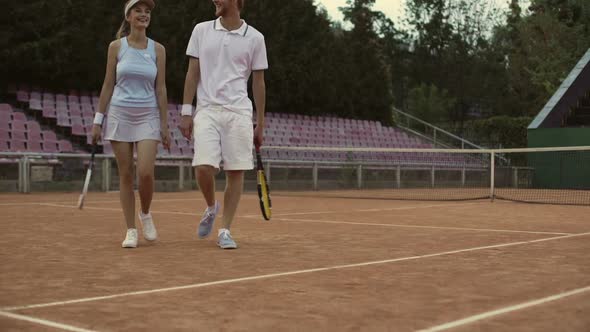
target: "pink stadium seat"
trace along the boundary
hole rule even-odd
[[[0,129],[0,140],[8,140],[10,139],[10,135],[8,130],[2,129]]]
[[[48,107],[44,107],[42,111],[42,113],[43,117],[48,118],[55,118],[57,117],[55,108]]]
[[[12,106],[10,104],[0,103],[0,113],[8,112],[12,112],[13,110]]]
[[[13,140],[23,140],[23,141],[27,140],[26,136],[24,131],[12,131],[11,135]]]
[[[78,104],[80,101],[79,97],[78,96],[77,92],[73,91],[72,90],[68,96],[67,95],[67,100],[69,104],[76,103]]]
[[[21,91],[17,91],[17,101],[25,103],[29,101],[29,96],[28,92],[20,90]]]
[[[47,130],[45,130],[41,133],[43,134],[43,139],[47,141],[57,141],[57,138],[55,132]]]
[[[53,141],[46,141],[42,143],[43,149],[43,151],[46,152],[54,153],[59,152],[57,144],[57,142]]]
[[[65,116],[69,116],[69,112],[67,108],[68,107],[64,105],[60,105],[59,103],[57,104],[56,105],[56,113],[59,115]]]
[[[14,112],[13,115],[13,120],[15,120],[26,121],[27,119],[25,114],[20,112]]]
[[[51,100],[43,100],[42,105],[43,108],[49,108],[47,107],[55,108],[55,102]]]
[[[90,96],[88,95],[82,95],[80,98],[80,104],[92,104],[92,100]]]
[[[5,152],[10,151],[8,141],[0,139],[0,151]]]
[[[12,119],[12,111],[0,111],[0,122],[6,122],[6,123],[11,121]]]
[[[41,129],[39,123],[35,121],[27,121],[26,125],[29,132],[40,132]]]
[[[74,135],[85,136],[86,134],[86,129],[83,125],[79,124],[73,124],[72,127],[72,134]]]
[[[193,156],[193,152],[191,148],[189,147],[183,147],[182,149],[181,147],[181,152],[183,156]]]
[[[40,131],[38,132],[29,132],[27,135],[29,140],[32,141],[42,141],[41,133]]]
[[[27,145],[28,149],[26,149],[30,152],[43,152],[43,148],[40,141],[28,141]]]
[[[32,110],[42,110],[43,107],[41,101],[42,100],[32,99],[29,102],[29,108]]]
[[[26,147],[26,142],[23,140],[14,140],[14,139],[10,141],[10,151],[17,152],[24,152],[27,150]]]
[[[74,125],[79,125],[83,126],[84,124],[83,120],[81,116],[74,116],[74,115],[70,117],[70,124],[71,122],[72,126]]]
[[[16,131],[20,131],[25,132],[26,130],[25,122],[23,121],[17,120],[13,120],[11,125],[11,129],[13,132]]]
[[[43,100],[48,100],[55,101],[55,95],[53,93],[45,92],[42,96]]]
[[[10,123],[7,121],[0,121],[0,130],[3,130],[10,131]]]
[[[73,152],[73,148],[72,143],[66,140],[59,140],[58,143],[59,151],[62,152]]]
[[[171,146],[170,153],[172,155],[178,156],[182,155],[182,151],[179,147],[175,146],[173,146],[172,148]]]
[[[42,98],[42,94],[38,91],[31,91],[29,95],[29,100],[36,100],[40,101]]]
[[[61,114],[58,114],[57,120],[57,124],[58,126],[67,127],[71,127],[70,120],[68,116],[65,116]]]

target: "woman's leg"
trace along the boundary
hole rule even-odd
[[[135,228],[135,198],[133,188],[134,177],[133,166],[133,143],[127,142],[123,142],[111,141],[111,143],[117,162],[119,176],[120,192],[120,200],[126,223],[128,229]]]
[[[155,161],[157,153],[157,147],[160,142],[153,140],[144,140],[137,143],[137,165],[139,184],[139,193],[141,204],[141,212],[144,214],[149,214],[154,190],[154,175]]]

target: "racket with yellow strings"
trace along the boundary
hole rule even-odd
[[[269,187],[268,184],[264,169],[260,151],[260,145],[256,144],[255,148],[256,152],[257,166],[257,187],[260,204],[261,211],[263,216],[265,220],[270,220],[272,212],[272,207]]]

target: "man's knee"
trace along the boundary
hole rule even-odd
[[[200,166],[196,166],[195,168],[199,176],[214,176],[216,175],[218,171],[215,167],[208,165],[198,165]]]

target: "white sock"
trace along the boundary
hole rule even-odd
[[[213,206],[208,206],[207,209],[208,212],[213,212],[215,209],[216,204],[217,206],[217,202],[216,200]]]
[[[218,235],[219,237],[222,233],[227,232],[228,236],[230,233],[229,229],[222,228],[218,230]]]
[[[150,212],[149,212],[146,214],[144,214],[140,209],[140,214],[141,218],[144,218],[150,216]]]

